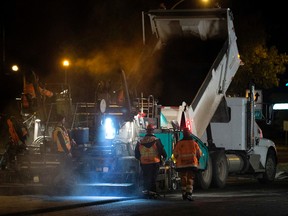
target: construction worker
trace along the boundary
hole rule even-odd
[[[45,100],[45,97],[49,97],[50,99],[53,95],[53,92],[41,87],[39,84],[39,77],[33,72],[35,71],[29,71],[24,77],[23,91],[22,100],[22,104],[23,108],[30,111],[31,112],[35,112],[39,106],[38,101]],[[35,89],[38,89],[36,92]],[[38,96],[38,100],[37,98]]]
[[[148,124],[145,136],[136,144],[135,151],[135,158],[140,161],[140,165],[142,170],[143,176],[143,195],[153,196],[157,195],[156,190],[156,185],[157,175],[158,175],[161,162],[166,161],[167,155],[163,145],[160,139],[156,138],[157,137],[153,134],[154,128],[153,124]]]
[[[176,164],[176,171],[178,172],[181,179],[181,184],[182,196],[183,200],[186,200],[193,201],[192,197],[194,181],[197,170],[197,168],[199,164],[199,160],[202,154],[201,150],[196,142],[192,139],[190,130],[188,128],[184,128],[183,131],[183,138],[177,142],[173,150],[173,157],[175,158]]]
[[[0,113],[0,138],[1,136],[0,148],[4,147],[5,149],[4,153],[0,159],[0,168],[5,169],[8,164],[10,160],[15,160],[15,156],[19,153],[23,153],[25,149],[26,150],[27,150],[26,141],[29,135],[28,130],[25,124],[23,123],[14,116],[10,116],[5,114]]]
[[[22,146],[22,147],[26,149],[26,140],[28,136],[29,136],[27,127],[19,120],[15,117],[13,116],[9,116],[11,117],[7,118],[7,123],[9,130],[10,135],[13,143],[16,145]]]
[[[58,114],[57,116],[57,120],[58,122],[54,129],[52,133],[52,139],[54,143],[55,145],[56,143],[56,148],[59,155],[60,163],[60,169],[58,175],[55,177],[54,184],[59,185],[60,181],[61,183],[66,182],[64,183],[70,182],[71,178],[73,165],[72,162],[72,156],[71,149],[72,151],[72,146],[76,145],[75,140],[71,139],[67,130],[65,127],[65,116]]]

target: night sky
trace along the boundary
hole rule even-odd
[[[133,77],[132,73],[141,55],[142,43],[142,33],[141,12],[158,8],[161,1],[143,0],[86,0],[82,1],[52,0],[44,0],[40,1],[34,0],[10,0],[1,2],[1,63],[2,67],[0,73],[1,93],[1,110],[22,93],[22,76],[18,74],[11,74],[7,69],[8,65],[17,64],[21,67],[22,71],[33,70],[40,76],[40,81],[44,83],[55,82],[64,82],[64,70],[60,62],[66,57],[70,59],[71,65],[68,72],[74,76],[69,75],[69,81],[79,96],[84,93],[90,100],[93,95],[98,82],[111,74],[114,78],[118,76],[117,71],[121,68],[125,69],[128,78]],[[237,22],[240,16],[260,14],[266,29],[268,37],[268,45],[275,45],[281,53],[287,52],[288,48],[287,37],[288,39],[287,19],[284,5],[285,1],[280,2],[273,6],[271,2],[244,0],[226,0],[220,1],[221,7],[230,7]],[[165,1],[167,8],[178,1]],[[134,74],[134,80],[129,80],[135,84],[140,82]],[[144,78],[150,79],[149,75]]]

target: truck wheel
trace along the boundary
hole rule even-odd
[[[222,151],[218,152],[215,152],[213,155],[213,171],[212,180],[212,184],[214,187],[221,188],[225,187],[227,178],[228,176],[228,165],[226,156],[224,152]]]
[[[276,157],[274,152],[270,150],[269,150],[267,154],[266,162],[265,167],[265,171],[262,178],[258,178],[258,181],[261,183],[269,183],[274,181],[276,173]]]
[[[207,168],[205,171],[198,172],[196,176],[197,186],[198,186],[202,189],[204,189],[204,190],[209,188],[212,180],[212,160],[210,156],[209,158]]]

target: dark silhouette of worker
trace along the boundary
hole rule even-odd
[[[156,188],[156,184],[157,176],[159,172],[161,162],[166,160],[167,156],[167,154],[162,143],[160,139],[159,139],[153,134],[154,130],[154,126],[152,124],[148,124],[146,134],[136,145],[135,150],[135,158],[139,160],[140,162],[141,167],[143,175],[143,193],[149,195],[153,195],[157,194]]]
[[[25,74],[24,79],[23,88],[22,101],[22,105],[23,109],[29,113],[31,113],[36,112],[41,105],[45,102],[45,98],[47,97],[51,98],[53,96],[53,92],[46,89],[42,87],[39,81],[39,78],[35,72],[30,70]]]
[[[59,171],[56,176],[54,180],[54,186],[61,188],[63,188],[67,186],[71,186],[74,182],[73,175],[73,168],[72,151],[72,147],[76,145],[75,141],[70,137],[68,132],[65,126],[65,116],[60,114],[57,114],[56,118],[58,123],[57,123],[52,133],[52,139],[56,148],[56,150],[59,156],[60,165],[59,167]]]
[[[2,144],[5,149],[4,153],[0,158],[0,167],[1,169],[5,169],[9,162],[15,163],[15,159],[17,154],[22,153],[27,150],[26,141],[29,135],[28,130],[28,129],[24,123],[19,119],[14,116],[10,116],[5,114],[0,113],[0,135],[1,139],[0,146],[1,148],[1,142],[3,143]]]

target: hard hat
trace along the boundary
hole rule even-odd
[[[151,124],[148,124],[146,129],[150,131],[154,130],[154,125],[150,123]]]
[[[190,136],[191,133],[188,127],[184,127],[186,128],[183,128],[183,135],[186,136]]]

